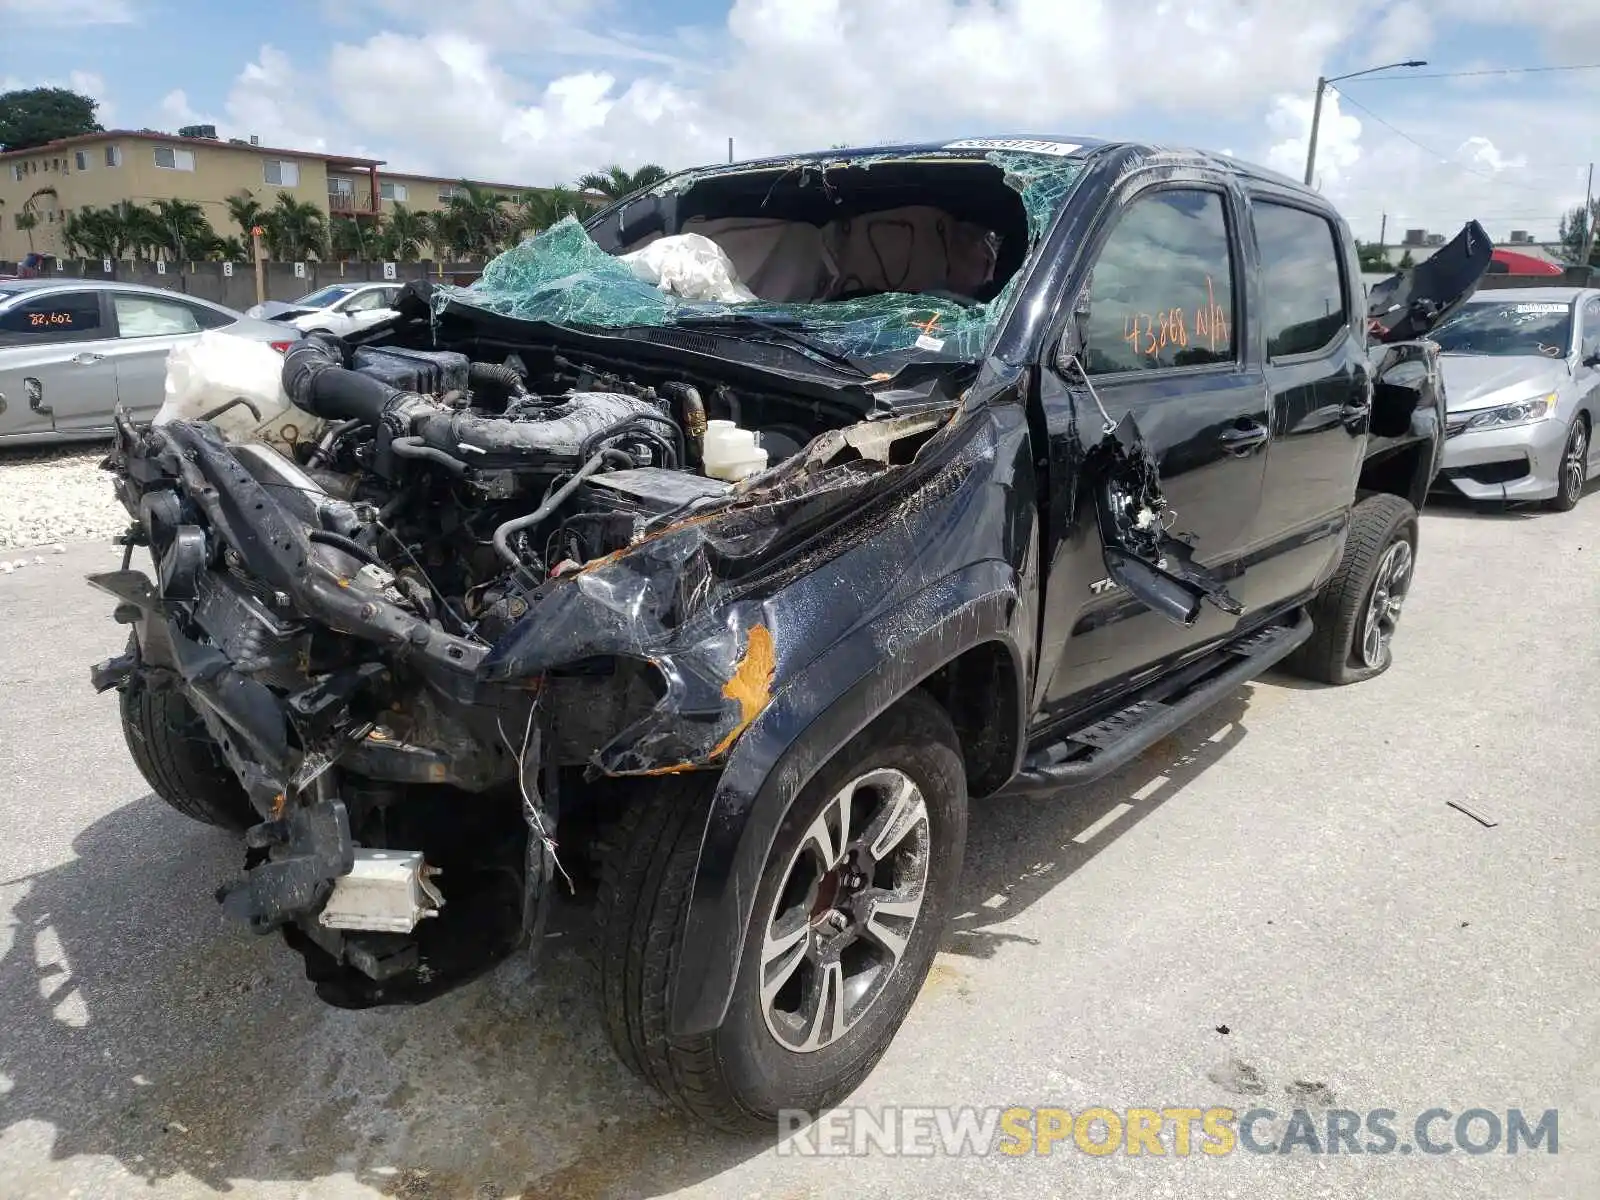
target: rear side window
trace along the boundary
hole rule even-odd
[[[1586,360],[1600,353],[1600,298],[1587,300],[1583,308],[1581,354]]]
[[[1231,361],[1235,358],[1234,301],[1228,226],[1222,194],[1210,191],[1173,189],[1139,197],[1124,211],[1097,259],[1090,282],[1085,365],[1091,374],[1192,366]]]
[[[185,300],[130,294],[114,294],[112,298],[117,320],[119,336],[125,338],[186,334],[232,324],[234,320],[225,314]]]
[[[91,292],[72,293],[57,293],[23,301],[0,313],[0,332],[10,340],[18,338],[48,340],[95,334],[103,329],[99,297]]]
[[[1339,243],[1332,225],[1323,217],[1309,211],[1257,199],[1253,202],[1254,224],[1261,259],[1263,328],[1268,359],[1315,353],[1328,347],[1348,325],[1349,315],[1342,280]]]

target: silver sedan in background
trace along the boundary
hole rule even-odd
[[[223,306],[166,289],[107,281],[30,279],[0,281],[0,445],[99,439],[110,435],[115,406],[122,403],[135,421],[151,420],[163,402],[168,351],[212,329],[271,344],[281,352],[302,334],[282,324],[251,319]]]
[[[1441,366],[1448,400],[1447,439],[1438,485],[1473,500],[1538,501],[1557,511],[1571,510],[1581,498],[1595,456],[1594,423],[1600,404],[1600,290],[1566,287],[1482,291],[1428,335],[1442,347]]]

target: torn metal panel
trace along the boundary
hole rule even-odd
[[[893,500],[896,476],[908,476],[950,414],[926,413],[852,426],[818,438],[806,452],[749,481],[712,509],[649,527],[634,544],[569,575],[553,578],[532,596],[525,614],[490,650],[479,671],[486,684],[530,677],[571,663],[613,656],[647,663],[662,694],[652,707],[596,751],[593,765],[607,774],[657,774],[709,765],[722,757],[763,708],[784,666],[784,632],[759,600],[887,522],[892,508],[875,517],[863,504]],[[949,467],[925,480],[901,503],[929,503],[955,486],[963,472]],[[807,557],[803,548],[819,539],[829,542]],[[817,649],[802,642],[794,647],[802,656]]]
[[[1172,515],[1159,485],[1159,467],[1130,413],[1086,452],[1083,472],[1093,491],[1105,562],[1111,578],[1151,608],[1181,625],[1190,626],[1198,619],[1201,601],[1208,601],[1223,611],[1238,616],[1244,608],[1228,591],[1221,579],[1194,561],[1191,547],[1168,532]]]

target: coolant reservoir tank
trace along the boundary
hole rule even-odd
[[[731,481],[737,481],[767,468],[768,451],[759,445],[754,431],[741,428],[732,421],[718,419],[708,421],[703,443],[703,465],[705,474],[709,477]]]

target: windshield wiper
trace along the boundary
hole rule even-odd
[[[828,348],[800,331],[800,322],[791,320],[762,318],[747,314],[727,313],[680,317],[673,322],[674,326],[702,330],[722,330],[736,335],[744,330],[759,329],[780,340],[778,344],[785,344],[816,356],[831,364],[860,378],[871,378],[870,373],[849,358]],[[770,338],[744,338],[748,340],[772,343]]]

